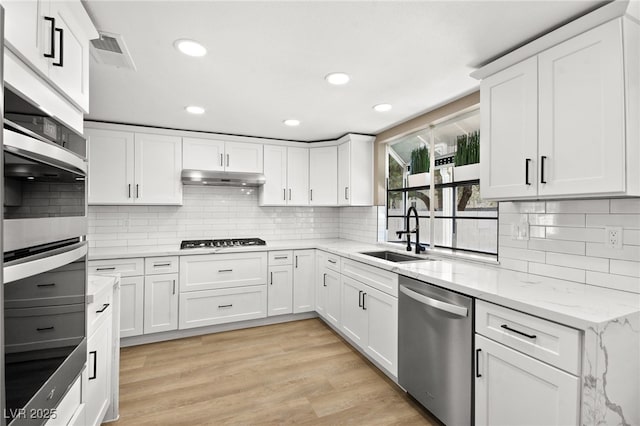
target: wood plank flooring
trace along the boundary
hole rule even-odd
[[[125,348],[121,350],[120,394],[120,421],[111,424],[122,426],[129,425],[266,424],[330,424],[385,425],[389,424],[438,425],[419,405],[319,319],[299,321]]]

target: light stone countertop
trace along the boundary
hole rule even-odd
[[[341,239],[312,239],[267,242],[266,246],[243,247],[218,249],[197,249],[181,250],[175,246],[161,246],[149,248],[126,247],[122,248],[90,248],[88,260],[101,260],[122,258],[264,251],[308,249],[318,249],[446,288],[480,299],[498,304],[583,330],[600,326],[612,321],[640,312],[640,295],[508,270],[493,265],[429,255],[438,260],[409,263],[395,263],[364,255],[360,251],[389,250],[390,244],[371,244]],[[400,253],[407,252],[391,249]]]

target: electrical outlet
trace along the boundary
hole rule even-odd
[[[529,240],[529,222],[519,222],[521,223],[511,225],[511,240]]]
[[[622,249],[623,231],[623,227],[605,227],[605,244],[607,248],[618,249]]]

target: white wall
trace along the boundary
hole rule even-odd
[[[184,239],[202,239],[244,237],[259,237],[267,240],[281,240],[315,238],[343,238],[373,243],[377,241],[377,207],[258,207],[257,190],[229,187],[212,187],[184,186],[184,206],[89,206],[89,230],[88,237],[90,247],[111,247],[177,245]]]
[[[499,209],[499,259],[502,267],[525,272],[637,293],[640,293],[640,198],[628,199],[519,202],[501,202]],[[623,249],[610,249],[605,246],[605,226],[619,226],[623,228]],[[530,223],[530,241],[512,240],[511,235],[511,225],[526,220]]]

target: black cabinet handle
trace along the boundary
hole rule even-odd
[[[500,327],[507,330],[521,335],[530,339],[536,339],[537,337],[537,335],[533,335],[522,332],[509,327],[507,324],[502,324]]]
[[[296,254],[295,259],[295,267],[297,270],[298,266],[298,257]]]
[[[136,184],[136,198],[139,198],[139,184]]]
[[[173,280],[172,294],[175,295],[176,293],[176,280]]]
[[[284,255],[286,256],[274,256],[274,259],[278,260],[287,259],[288,257],[288,255]]]
[[[328,259],[328,262],[334,264],[338,263],[335,261],[336,260]]]
[[[362,302],[362,297],[363,291],[360,290],[359,293],[359,307],[362,307],[363,303]]]
[[[327,287],[325,286],[327,286],[326,282],[326,278],[327,274],[325,272],[323,275],[323,286]]]
[[[545,174],[545,160],[548,158],[545,156],[541,156],[541,178],[540,182],[544,184],[548,183],[546,182],[544,172]]]
[[[226,308],[231,307],[234,305],[232,304],[227,304],[225,305],[218,305],[218,308]]]
[[[362,309],[365,310],[366,310],[365,300],[365,296],[368,294],[366,292],[362,294]]]
[[[160,267],[167,266],[171,266],[171,265],[170,261],[169,263],[157,263],[153,264],[153,267]]]
[[[97,378],[97,351],[92,351],[88,353],[91,357],[92,354],[94,358],[93,371],[91,375],[88,379],[91,380],[93,380]]]
[[[221,152],[220,157],[220,165],[222,168],[223,164],[223,155]]]
[[[63,67],[64,47],[64,33],[62,28],[55,28],[55,32],[58,32],[60,36],[59,38],[60,40],[59,59],[58,62],[54,62],[52,65],[54,66]]]
[[[529,164],[532,160],[530,158],[526,158],[525,161],[525,184],[527,185],[531,185],[530,181],[529,180]]]
[[[128,198],[131,198],[131,184],[128,184]]]
[[[52,287],[56,285],[55,283],[49,283],[45,284],[37,284],[37,287]]]
[[[221,269],[223,270],[218,270],[219,273],[226,272],[231,272],[234,270],[232,269]]]
[[[114,270],[117,268],[113,267],[104,267],[102,268],[96,268],[96,271],[101,271]]]
[[[51,22],[50,37],[50,53],[44,53],[44,57],[49,58],[54,58],[55,56],[55,18],[46,16],[45,15],[44,20]]]
[[[273,285],[273,272],[270,272],[270,285]]]
[[[99,310],[96,311],[96,313],[101,313],[105,311],[110,305],[110,304],[106,303],[108,304],[103,304],[103,307]]]
[[[476,377],[478,378],[482,377],[482,376],[479,371],[479,355],[481,351],[481,349],[477,349],[476,352]]]
[[[289,201],[291,201],[292,197],[292,192],[290,187],[289,189]]]
[[[286,188],[283,188],[283,200],[287,201],[286,200]]]
[[[50,327],[46,327],[36,328],[37,331],[45,331],[54,330],[54,326],[48,326]]]
[[[313,191],[314,190],[310,189],[310,201],[313,201]]]

